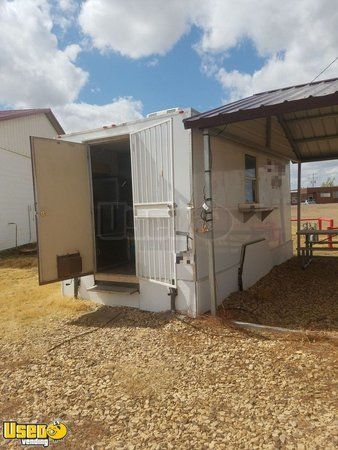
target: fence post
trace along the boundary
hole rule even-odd
[[[328,235],[328,248],[330,249],[334,248],[333,247],[332,239],[333,237],[332,235]],[[333,225],[333,219],[330,219],[329,222],[329,227],[328,225],[327,229],[330,230],[334,228]]]
[[[302,162],[298,161],[297,182],[297,255],[298,257],[302,254],[300,249],[301,245],[301,235],[300,237],[301,226],[300,221],[301,223],[301,163]]]

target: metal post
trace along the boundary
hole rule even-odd
[[[74,298],[77,299],[78,299],[79,288],[80,286],[81,281],[79,280],[82,280],[78,277],[76,277],[73,279],[74,287]]]
[[[169,295],[171,299],[171,312],[174,313],[176,312],[176,303],[177,289],[175,288],[169,288]]]
[[[15,247],[17,250],[18,246],[18,228],[17,223],[11,222],[7,224],[10,225],[14,225],[15,227]]]
[[[214,238],[213,223],[213,213],[212,190],[211,160],[210,137],[208,129],[204,129],[203,132],[204,160],[204,165],[205,197],[205,202],[207,207],[209,231],[207,232],[208,254],[209,277],[210,297],[210,307],[212,316],[216,316],[217,312],[217,295],[216,286],[215,263]]]
[[[29,235],[29,243],[31,243],[32,238],[31,221],[31,205],[28,205],[28,219]]]
[[[329,249],[333,249],[333,237],[332,235],[328,235],[328,247]],[[334,229],[333,224],[333,219],[330,219],[329,221],[329,225],[327,227],[328,230]]]
[[[298,181],[297,190],[297,195],[298,193],[297,200],[297,256],[301,256],[301,249],[300,251],[301,243],[301,237],[299,233],[300,233],[301,229],[301,201],[301,163],[299,160],[298,165],[298,178],[297,183]]]

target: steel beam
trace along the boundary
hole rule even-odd
[[[302,162],[298,162],[297,185],[297,191],[298,195],[297,200],[297,255],[298,257],[302,254],[300,249],[301,245],[301,240],[300,231],[301,231],[300,227],[301,221],[300,223],[301,217],[301,166]]]
[[[258,144],[240,136],[235,135],[231,133],[225,132],[218,132],[213,133],[210,129],[209,132],[210,136],[215,136],[229,140],[229,141],[243,145],[256,151],[265,153],[270,156],[278,157],[289,161],[293,157],[290,155],[285,155],[266,147],[262,147]]]
[[[301,160],[301,156],[300,151],[297,144],[294,139],[290,130],[285,120],[282,116],[277,116],[278,121],[284,132],[298,160]]]
[[[213,316],[217,316],[217,296],[216,283],[215,262],[215,258],[213,220],[213,209],[212,186],[212,175],[211,156],[210,137],[208,129],[204,129],[203,132],[204,164],[205,202],[207,208],[209,229],[207,232],[208,256],[209,278],[210,300],[210,309]]]
[[[331,153],[333,154],[325,154],[321,156],[315,157],[301,158],[301,162],[305,163],[306,162],[315,162],[331,160],[337,160],[338,158],[338,149],[335,150]]]
[[[288,123],[296,122],[300,121],[313,119],[328,118],[338,118],[338,112],[332,112],[334,113],[329,113],[313,115],[305,117],[297,117],[286,119],[284,120]]]
[[[334,134],[323,135],[317,136],[313,136],[301,138],[297,138],[293,140],[298,144],[301,143],[315,142],[320,141],[322,141],[334,139],[338,139],[338,134],[336,133]]]
[[[267,148],[271,148],[271,134],[272,136],[271,129],[271,116],[267,116],[266,119],[266,126],[265,143],[265,147]]]

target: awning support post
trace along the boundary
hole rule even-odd
[[[301,229],[301,163],[302,162],[298,161],[298,166],[297,187],[297,256],[300,256],[301,252],[300,248],[301,246],[301,237],[299,233],[300,233]]]
[[[217,295],[216,286],[215,263],[214,237],[213,222],[213,210],[212,189],[211,158],[210,137],[208,129],[204,129],[203,133],[204,163],[205,203],[207,209],[208,225],[207,237],[208,249],[209,284],[210,290],[210,309],[213,316],[217,316]]]

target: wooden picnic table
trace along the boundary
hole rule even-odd
[[[307,229],[305,230],[301,230],[298,234],[305,237],[305,246],[300,248],[302,260],[302,268],[304,269],[311,263],[313,255],[313,251],[338,251],[338,248],[329,248],[317,247],[315,246],[328,242],[325,240],[318,240],[318,237],[323,235],[330,236],[338,236],[338,229],[317,230],[315,229]],[[338,241],[330,241],[331,244],[338,244]]]

